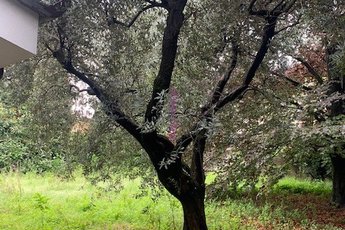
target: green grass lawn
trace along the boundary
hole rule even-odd
[[[307,194],[325,196],[330,196],[331,194],[331,190],[332,186],[331,181],[318,181],[304,180],[291,177],[286,177],[282,179],[274,186],[273,191],[278,193],[297,194]]]
[[[107,183],[101,183],[96,186],[89,183],[80,173],[75,175],[73,180],[64,180],[51,174],[41,176],[33,174],[26,174],[13,173],[0,175],[0,229],[93,229],[133,229],[152,230],[165,229],[170,230],[182,228],[182,213],[180,205],[175,199],[158,187],[142,189],[141,179],[130,180],[126,178],[121,179],[121,188],[115,191],[107,190]],[[287,210],[276,204],[268,203],[257,205],[254,200],[241,199],[232,201],[214,202],[206,203],[207,221],[210,229],[218,230],[225,229],[330,229],[337,229],[327,225],[319,225],[307,219],[305,214],[297,210]],[[331,185],[324,183],[319,185],[306,181],[295,181],[291,178],[287,178],[275,187],[277,193],[293,193],[296,187],[302,187],[306,193],[312,193],[320,190],[322,195],[329,193]],[[318,191],[313,195],[319,195]]]

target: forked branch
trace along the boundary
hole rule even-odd
[[[179,34],[184,21],[184,16],[183,11],[186,5],[187,0],[181,0],[179,1],[171,1],[168,7],[168,15],[164,32],[162,46],[162,52],[161,61],[158,73],[155,79],[153,84],[153,88],[151,98],[147,106],[145,114],[145,121],[151,123],[155,123],[159,119],[162,107],[162,100],[164,103],[164,98],[161,98],[164,92],[168,91],[170,86],[172,75],[174,68],[178,45],[177,46]]]
[[[242,84],[230,92],[223,96],[219,98],[219,92],[223,90],[229,74],[231,74],[231,72],[226,73],[222,79],[218,82],[211,101],[216,103],[214,106],[207,106],[203,109],[202,113],[205,118],[212,115],[231,102],[237,99],[245,93],[253,79],[265,56],[268,51],[272,38],[276,35],[276,31],[275,31],[279,15],[289,10],[292,6],[291,1],[289,5],[284,8],[284,11],[276,11],[278,8],[281,9],[282,0],[274,9],[275,12],[274,15],[272,11],[266,10],[265,14],[267,14],[264,18],[266,22],[266,26],[262,30],[263,33],[261,43],[252,63],[245,75],[243,76],[243,80]],[[190,143],[197,137],[198,129],[200,130],[199,124],[196,124],[185,134],[179,139],[178,139],[176,147],[180,147],[187,148]],[[263,12],[259,12],[254,9],[254,5],[258,0],[252,0],[249,6],[249,13],[253,15],[257,15],[261,18]],[[230,71],[236,64],[236,59],[232,59],[232,64],[230,64]],[[233,51],[237,51],[234,47],[233,45]]]
[[[228,68],[221,80],[217,83],[216,87],[213,93],[211,101],[211,105],[213,105],[217,103],[221,97],[225,87],[229,80],[232,74],[236,67],[238,58],[238,50],[239,48],[236,40],[234,38],[232,41],[232,59]]]

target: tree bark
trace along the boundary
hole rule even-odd
[[[194,193],[193,195],[189,195],[180,199],[183,209],[184,221],[183,230],[207,230],[206,218],[204,206],[204,196],[200,195],[199,191],[198,193]]]
[[[340,149],[343,152],[331,154],[331,160],[333,168],[333,176],[332,181],[333,185],[332,194],[332,202],[338,206],[344,208],[345,206],[345,159],[344,155],[345,147],[343,143]],[[339,93],[344,95],[345,91],[344,90],[343,80],[345,76],[340,69],[336,66],[333,57],[333,55],[339,50],[336,48],[339,44],[332,42],[326,45],[326,57],[328,73],[328,87],[326,93],[327,97],[331,96],[335,93]],[[341,115],[345,115],[345,100],[339,98],[339,100],[333,100],[330,105],[328,109],[328,115],[330,118],[335,117]]]
[[[333,182],[332,201],[339,207],[345,207],[345,158],[339,155],[333,155],[335,156],[331,156],[331,159],[333,167]]]

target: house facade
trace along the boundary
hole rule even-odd
[[[46,5],[37,0],[0,0],[0,7],[1,11],[0,16],[0,69],[28,58],[36,54],[37,50],[37,44],[39,21],[43,19],[48,19],[60,16],[63,12],[62,6],[64,1],[57,1],[55,5]]]

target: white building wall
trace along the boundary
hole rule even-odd
[[[37,49],[38,21],[39,18],[37,14],[29,9],[21,5],[15,0],[0,0],[0,11],[1,9],[0,18],[0,68],[17,62],[30,57],[36,53]]]

